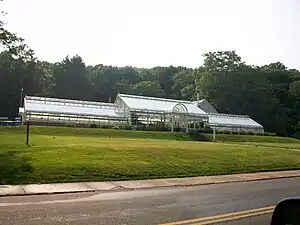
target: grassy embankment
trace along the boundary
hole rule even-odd
[[[229,135],[217,135],[217,141],[226,141],[217,143],[191,141],[195,137],[180,133],[130,131],[101,129],[56,127],[32,127],[30,138],[30,147],[25,146],[25,128],[0,128],[0,184],[39,183],[87,181],[119,180],[195,176],[225,174],[247,172],[294,169],[300,169],[300,152],[294,151],[288,151],[284,148],[300,149],[300,141],[294,139],[263,136]]]

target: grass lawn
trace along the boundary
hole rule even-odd
[[[299,140],[292,138],[287,137],[267,136],[247,135],[226,134],[217,134],[216,137],[216,141],[219,142],[248,142],[267,143],[276,143],[274,144],[281,143],[291,143],[300,144],[300,140]],[[213,135],[208,135],[211,136]]]
[[[272,148],[272,147],[285,149],[289,149],[292,150],[290,149],[300,150],[300,143],[274,143],[258,142],[243,142],[238,144],[244,145],[243,144],[245,145],[249,145],[261,147],[268,147]]]
[[[143,179],[151,178],[178,177],[225,174],[234,173],[294,169],[300,169],[300,152],[283,150],[273,142],[271,146],[259,146],[252,143],[217,143],[174,140],[171,133],[163,133],[170,138],[150,139],[151,135],[145,132],[146,137],[136,136],[138,132],[126,131],[126,138],[116,131],[114,136],[105,134],[106,130],[96,129],[77,129],[76,133],[73,128],[44,128],[43,132],[37,128],[32,129],[30,147],[25,146],[25,136],[22,129],[0,129],[0,184],[39,183],[114,180]],[[300,149],[300,143],[293,142],[284,144],[292,144]],[[134,139],[128,135],[134,133]],[[102,135],[96,134],[97,131]],[[88,136],[85,132],[90,133]]]

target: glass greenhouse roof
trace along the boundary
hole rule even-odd
[[[103,105],[99,104],[89,104],[89,102],[80,101],[72,100],[71,101],[63,99],[57,100],[58,99],[44,98],[26,96],[24,102],[24,106],[25,112],[38,113],[58,114],[62,114],[78,116],[82,116],[105,117],[122,117],[115,113],[115,104],[104,103]]]
[[[187,110],[187,114],[206,115],[206,113],[191,102],[187,101],[169,99],[159,98],[150,97],[138,96],[123,94],[119,94],[120,99],[132,110],[149,111],[165,112],[169,112],[178,104],[183,104],[186,108]]]
[[[210,125],[219,126],[226,126],[247,127],[264,128],[260,124],[250,118],[251,117],[237,115],[219,114],[208,114],[209,118],[209,123]]]

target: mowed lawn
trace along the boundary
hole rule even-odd
[[[12,129],[0,132],[0,183],[5,184],[34,183],[89,181],[121,180],[193,176],[227,174],[234,173],[294,169],[300,169],[300,152],[283,149],[274,143],[270,146],[260,146],[255,144],[239,143],[221,143],[152,139],[137,139],[108,136],[104,137],[81,135],[57,135],[31,134],[30,139],[31,147],[24,145],[25,135],[21,132],[16,132]],[[293,148],[300,148],[300,143],[294,142]]]

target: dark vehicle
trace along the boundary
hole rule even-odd
[[[300,197],[294,197],[292,198],[288,198],[283,200],[277,204],[274,210],[272,217],[271,225],[300,225]]]

